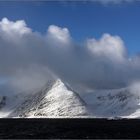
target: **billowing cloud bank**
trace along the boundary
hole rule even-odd
[[[128,56],[126,48],[122,39],[118,36],[113,36],[107,33],[103,34],[99,40],[94,38],[85,40],[85,44],[84,42],[83,45],[78,45],[72,38],[68,29],[59,27],[51,24],[48,28],[47,33],[43,35],[37,32],[33,32],[26,24],[24,20],[15,21],[11,21],[4,17],[0,22],[0,77],[6,78],[8,84],[16,89],[20,90],[37,88],[46,83],[50,76],[50,70],[62,79],[71,84],[75,86],[80,87],[87,89],[104,88],[115,88],[124,87],[132,83],[140,80],[140,57],[138,56],[131,58]]]

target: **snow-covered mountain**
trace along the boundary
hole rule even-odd
[[[90,92],[82,95],[82,97],[88,104],[89,108],[92,113],[94,117],[112,118],[116,117],[125,118],[136,118],[140,117],[140,94],[137,94],[131,91],[129,87],[126,88],[109,90],[96,90],[93,92],[92,93]]]
[[[48,82],[46,86],[42,89],[35,93],[21,97],[23,98],[20,103],[16,104],[10,112],[6,117],[49,117],[81,117],[88,116],[88,110],[87,110],[85,102],[81,99],[79,95],[73,91],[66,85],[60,80],[55,80],[57,81],[52,81]],[[4,107],[3,110],[5,109]]]
[[[56,80],[52,79],[54,80],[49,80],[46,85],[42,88],[36,90],[29,93],[23,93],[12,96],[0,96],[0,117],[25,117],[30,118],[34,117],[38,118],[45,117],[53,117],[51,118],[58,117],[91,117],[98,118],[96,117],[111,118],[119,117],[124,118],[139,118],[140,116],[140,96],[139,91],[135,92],[129,87],[120,89],[104,90],[95,90],[91,92],[85,93],[84,94],[75,92],[68,84],[64,83],[59,79]]]

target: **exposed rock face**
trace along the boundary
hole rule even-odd
[[[6,96],[1,96],[0,99],[0,109],[6,105]]]

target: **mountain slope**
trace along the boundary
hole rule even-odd
[[[127,118],[132,117],[137,118],[135,117],[140,117],[140,96],[139,94],[135,94],[128,88],[122,88],[124,89],[108,90],[95,90],[94,92],[85,94],[82,96],[85,101],[88,105],[90,109],[90,112],[92,112],[95,118],[96,117],[107,117],[105,118],[112,117],[122,117]],[[138,113],[135,113],[136,112]]]
[[[56,80],[56,82],[51,82],[42,90],[32,95],[30,95],[28,99],[27,99],[18,106],[8,117],[62,117],[71,117],[82,116],[86,116],[88,115],[88,111],[87,110],[86,105],[78,95],[69,89],[68,88],[61,80]]]

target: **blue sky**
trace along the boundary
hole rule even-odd
[[[140,2],[135,2],[115,4],[107,4],[105,5],[100,3],[94,2],[76,2],[78,3],[72,2],[0,2],[0,19],[6,17],[10,20],[15,20],[24,19],[29,27],[30,27],[35,31],[45,33],[49,25],[53,24],[62,27],[67,27],[75,41],[79,42],[83,42],[87,38],[95,37],[96,38],[100,38],[103,33],[109,33],[112,35],[118,35],[124,40],[125,44],[128,49],[130,55],[140,52]]]

